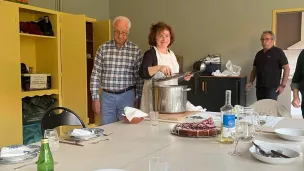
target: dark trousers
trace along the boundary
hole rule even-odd
[[[304,90],[300,90],[301,96],[302,97],[301,106],[302,116],[304,120],[304,101],[303,103],[304,97]]]
[[[278,95],[279,95],[277,91],[276,93],[276,88],[269,88],[263,87],[259,87],[257,88],[256,89],[256,93],[257,101],[264,99],[271,99],[276,100],[278,99]]]

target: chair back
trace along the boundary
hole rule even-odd
[[[52,108],[45,113],[41,121],[41,127],[42,135],[44,135],[44,131],[47,129],[53,129],[59,126],[81,126],[85,129],[85,125],[81,119],[76,113],[69,109],[64,107],[55,107],[53,108]],[[57,114],[56,111],[58,110],[62,110],[63,111]]]
[[[273,116],[284,117],[292,118],[290,113],[286,108],[286,107],[277,101],[272,99],[264,99],[256,102],[249,106],[253,108],[254,108],[255,111],[259,113],[263,112],[269,114]]]

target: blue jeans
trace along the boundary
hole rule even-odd
[[[102,111],[101,117],[102,125],[113,123],[119,121],[117,120],[122,120],[122,114],[124,113],[124,109],[126,106],[130,107],[134,107],[135,95],[134,89],[133,89],[131,90],[130,90],[121,94],[116,94],[108,93],[104,91],[102,91],[100,100],[101,102],[101,113]]]

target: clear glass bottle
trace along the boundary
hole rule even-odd
[[[220,142],[224,144],[233,144],[234,142],[235,124],[236,124],[235,119],[235,114],[233,106],[231,104],[231,90],[226,90],[225,103],[225,105],[220,109],[222,117],[221,129],[221,133]]]
[[[49,143],[48,139],[41,139],[41,143],[40,152],[39,158],[37,162],[37,171],[54,171],[54,163],[51,151],[50,150]]]

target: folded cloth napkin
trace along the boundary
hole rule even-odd
[[[5,147],[1,148],[0,156],[1,158],[8,157],[12,157],[21,156],[27,154],[25,153],[30,151],[30,148],[29,148],[25,146],[17,146],[15,147]]]
[[[94,133],[87,130],[81,129],[74,129],[71,133],[70,135],[73,136],[89,136],[94,134]]]
[[[299,156],[303,156],[303,154],[301,146],[296,144],[289,144],[273,143],[268,142],[257,140],[253,141],[258,145],[264,146],[262,145],[275,146],[284,148],[288,148],[298,152],[301,155]]]
[[[204,112],[207,110],[205,109],[201,106],[195,106],[188,101],[187,100],[186,106],[186,110],[189,111],[197,111]]]
[[[124,110],[124,114],[121,115],[126,116],[126,118],[130,121],[135,117],[147,117],[148,115],[140,110],[135,108],[129,107],[125,107]]]

